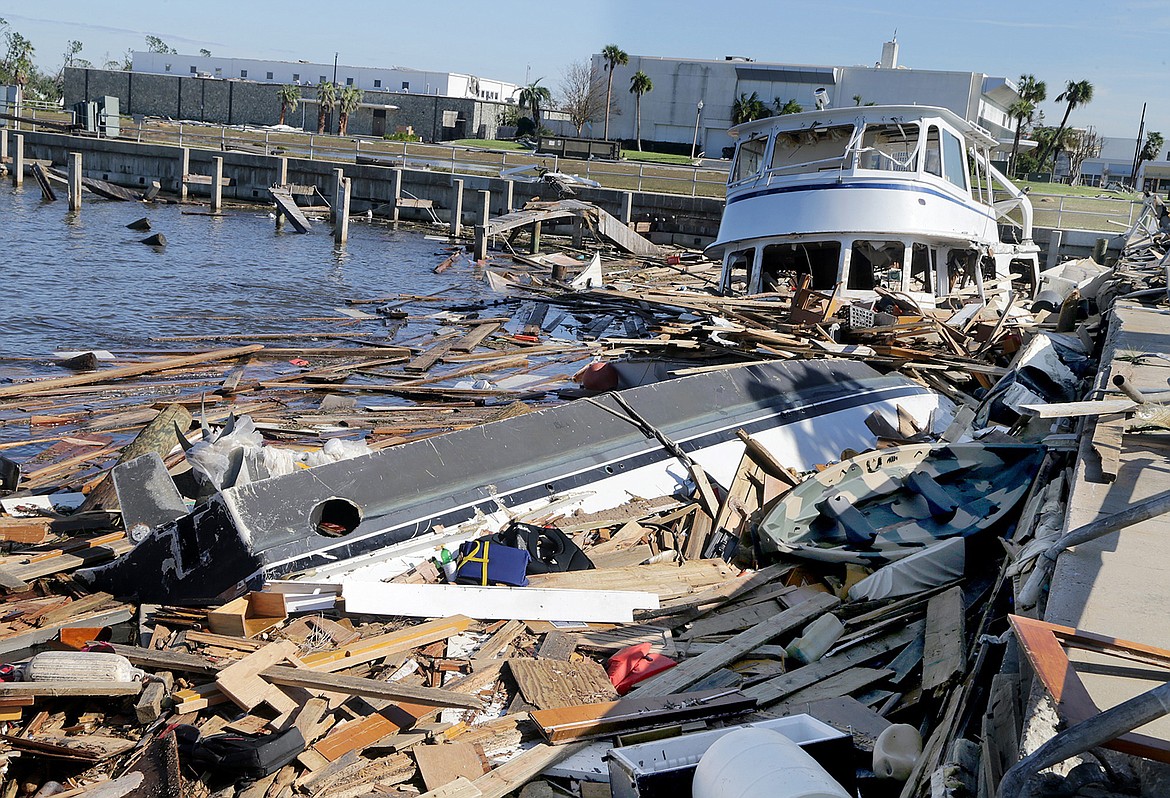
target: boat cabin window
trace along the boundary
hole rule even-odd
[[[895,291],[901,290],[905,246],[899,241],[866,241],[854,241],[852,248],[847,287],[854,290],[873,290],[876,286]]]
[[[722,291],[747,291],[750,280],[751,272],[754,263],[756,249],[751,249],[736,251],[728,254],[724,273]]]
[[[943,131],[944,163],[945,176],[947,180],[961,189],[967,190],[968,186],[967,179],[967,164],[963,145],[959,138],[948,131]]]
[[[938,127],[931,125],[928,131],[924,153],[924,167],[927,173],[942,177],[942,161],[940,137]]]
[[[1012,284],[1013,290],[1028,297],[1035,296],[1037,283],[1036,262],[1029,259],[1012,259],[1009,266],[1009,273],[1013,275]]]
[[[735,165],[732,171],[732,182],[738,182],[757,174],[761,169],[767,142],[767,137],[759,137],[742,142],[737,149]]]
[[[836,286],[842,245],[836,241],[776,244],[769,245],[764,248],[762,262],[765,284],[769,280],[778,286],[785,278],[798,282],[801,275],[810,274],[810,287],[815,290],[831,290]]]
[[[905,172],[917,171],[917,151],[919,128],[917,124],[869,124],[864,129],[858,163],[859,168],[866,169]]]
[[[840,168],[853,132],[852,124],[777,133],[774,143],[770,169],[784,173],[806,171],[811,171],[808,167],[820,170]]]
[[[912,248],[911,266],[909,275],[908,290],[915,293],[930,293],[933,289],[933,277],[937,263],[937,251],[924,244],[916,243]]]
[[[990,256],[983,256],[980,260],[980,268],[984,284],[996,279],[996,262],[994,257]]]

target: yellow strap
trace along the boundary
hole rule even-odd
[[[476,547],[467,555],[462,560],[460,565],[467,562],[476,562],[481,564],[481,586],[488,586],[488,557],[489,541],[484,540],[477,542]]]

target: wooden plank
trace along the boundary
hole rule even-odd
[[[454,614],[447,617],[409,627],[393,633],[358,640],[334,650],[308,654],[301,658],[302,665],[312,670],[322,672],[332,672],[403,652],[448,638],[465,631],[471,626],[472,619],[464,615]]]
[[[236,348],[217,350],[195,355],[169,358],[80,374],[4,386],[0,386],[0,398],[25,395],[30,389],[38,391],[107,382],[119,379],[245,356],[263,350],[263,345],[252,345]]]
[[[332,763],[350,752],[357,752],[388,736],[412,725],[416,720],[431,712],[431,707],[420,707],[408,704],[402,704],[389,707],[360,719],[337,727],[327,736],[313,745],[313,749]]]
[[[433,790],[446,785],[461,777],[472,780],[484,775],[484,768],[474,744],[455,742],[448,742],[435,745],[427,745],[415,746],[412,751],[427,790]]]
[[[926,691],[946,686],[965,671],[965,651],[964,618],[961,588],[957,586],[930,599],[927,609],[923,665],[922,690]]]
[[[312,227],[311,222],[304,215],[296,204],[291,192],[286,188],[274,186],[268,190],[274,201],[278,213],[283,215],[293,226],[298,233],[308,233]],[[207,183],[211,182],[209,177]]]
[[[658,607],[658,597],[652,593],[625,591],[560,590],[556,589],[414,584],[402,584],[352,581],[344,583],[343,590],[347,611],[354,614],[397,615],[412,617],[434,617],[457,613],[488,620],[507,619],[630,623],[635,609],[652,609]]]
[[[482,704],[477,698],[457,694],[445,689],[419,687],[407,684],[328,673],[315,672],[309,669],[271,665],[263,668],[259,675],[272,684],[353,695],[390,701],[403,701],[431,707],[448,707],[482,709]]]
[[[1078,402],[1035,404],[1024,404],[1020,407],[1030,414],[1042,418],[1070,418],[1117,413],[1124,413],[1134,409],[1139,405],[1130,399],[1112,399]]]
[[[784,608],[779,601],[769,600],[758,603],[714,613],[695,621],[683,636],[683,639],[692,639],[712,635],[738,631],[753,626],[774,616]]]
[[[756,625],[714,648],[686,661],[675,667],[637,685],[632,692],[640,696],[667,695],[680,692],[708,675],[740,658],[755,648],[804,625],[838,605],[840,601],[832,595],[819,593],[800,604]]]
[[[499,629],[474,652],[473,665],[477,663],[483,664],[490,660],[495,658],[507,648],[526,628],[525,624],[521,621],[512,620],[507,622]]]
[[[831,655],[787,673],[769,679],[742,691],[746,696],[754,698],[762,705],[772,704],[828,677],[882,656],[908,643],[921,633],[926,623],[920,621],[908,625],[896,631],[857,645],[837,654]]]
[[[571,705],[597,703],[616,700],[618,695],[603,667],[592,660],[584,659],[577,663],[514,658],[508,661],[509,668],[525,700],[539,709],[553,709]]]
[[[479,324],[452,345],[450,349],[457,352],[471,352],[476,348],[488,337],[499,329],[502,325],[498,322],[491,322],[489,323]]]
[[[659,726],[686,720],[717,717],[740,713],[754,708],[754,701],[737,692],[718,689],[702,692],[687,692],[684,699],[677,695],[630,698],[612,702],[586,704],[549,710],[539,710],[528,713],[544,738],[552,744],[610,735],[623,731]]]
[[[482,792],[475,786],[473,782],[464,777],[459,777],[443,786],[420,795],[419,798],[481,798]]]
[[[218,672],[215,679],[217,687],[235,703],[245,710],[250,710],[262,702],[267,703],[280,713],[296,710],[299,704],[260,677],[261,672],[285,660],[296,656],[297,646],[288,640],[270,644],[248,655]]]
[[[454,345],[456,341],[449,339],[437,343],[403,366],[405,371],[413,373],[422,373],[427,371],[435,365]]]
[[[537,658],[556,661],[568,661],[576,647],[575,641],[567,634],[558,630],[547,632],[536,653]]]
[[[820,700],[846,696],[881,680],[892,674],[891,670],[883,668],[879,669],[859,667],[855,667],[825,679],[788,696],[782,704],[788,706],[799,707]]]
[[[544,744],[538,744],[475,780],[473,784],[480,792],[483,798],[504,798],[520,788],[530,780],[557,762],[583,749],[586,744],[572,744],[556,747]]]

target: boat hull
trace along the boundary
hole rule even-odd
[[[634,497],[652,498],[686,491],[687,469],[628,420],[614,400],[602,395],[595,403],[578,401],[291,474],[224,490],[194,513],[156,531],[120,560],[86,573],[85,578],[98,588],[155,602],[215,597],[239,584],[357,559],[484,514],[504,518],[557,501],[559,507],[592,512],[615,507]],[[757,437],[791,467],[801,468],[838,459],[845,448],[864,449],[876,442],[863,421],[876,409],[896,418],[898,406],[924,423],[947,400],[898,375],[881,375],[861,362],[825,361],[752,365],[665,381],[623,391],[621,396],[640,415],[696,459],[716,482],[729,483],[744,449],[734,432],[740,428]],[[345,528],[336,538],[319,534],[323,520]]]

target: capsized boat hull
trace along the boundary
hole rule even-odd
[[[82,574],[95,587],[146,601],[182,601],[214,597],[246,581],[289,574],[360,558],[428,533],[436,526],[452,527],[481,514],[503,518],[559,500],[558,511],[566,511],[565,495],[578,495],[571,509],[593,512],[615,507],[634,497],[653,498],[685,491],[689,477],[685,467],[626,419],[615,401],[602,395],[596,404],[578,401],[283,476],[225,489],[190,515],[159,528],[122,559]],[[785,464],[802,469],[837,459],[845,448],[864,449],[876,443],[864,420],[876,410],[896,418],[898,406],[924,424],[934,414],[936,425],[946,423],[948,401],[900,375],[882,375],[862,363],[825,360],[751,365],[664,381],[622,391],[622,396],[636,412],[691,454],[717,483],[730,483],[744,448],[734,432],[741,428],[759,439]]]
[[[919,444],[868,452],[829,467],[790,491],[768,512],[759,526],[763,551],[823,561],[877,566],[904,558],[942,539],[969,536],[994,527],[1006,519],[1022,500],[1043,457],[1043,447],[1024,444],[967,444]]]

